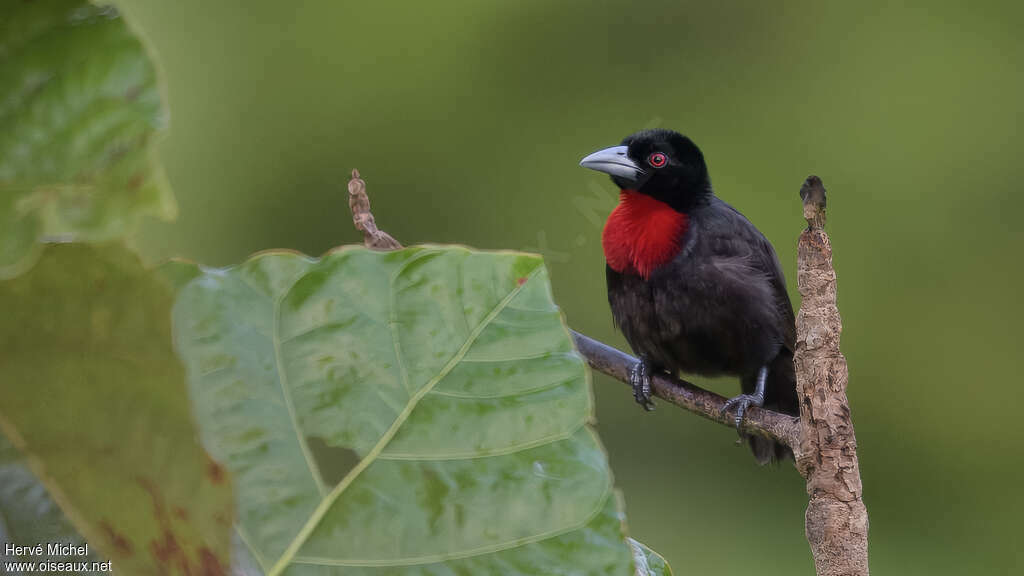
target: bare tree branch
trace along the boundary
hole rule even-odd
[[[383,251],[401,249],[402,245],[387,233],[378,229],[371,211],[365,183],[361,178],[358,170],[353,169],[351,178],[348,184],[349,198],[349,204],[356,229],[362,231],[364,235],[364,244],[369,248]]]
[[[706,390],[684,380],[662,373],[652,375],[651,385],[654,395],[668,402],[706,418],[730,427],[734,427],[734,417],[730,414],[723,414],[722,409],[727,399],[713,392]],[[629,383],[629,372],[639,359],[577,332],[572,330],[572,335],[577,348],[592,368],[625,383]],[[794,446],[798,444],[800,429],[798,419],[788,415],[752,406],[746,413],[741,428],[745,433],[764,436]]]
[[[800,191],[808,228],[801,233],[798,246],[798,285],[802,300],[796,323],[798,337],[794,359],[801,416],[801,442],[795,448],[797,468],[804,477],[809,498],[805,521],[805,530],[819,576],[865,576],[869,575],[867,545],[868,517],[863,501],[854,430],[847,398],[848,368],[840,349],[841,320],[836,304],[836,276],[832,264],[830,240],[824,230],[826,197],[821,180],[815,176],[809,176]]]

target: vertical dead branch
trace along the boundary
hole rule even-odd
[[[825,230],[825,190],[819,177],[809,176],[800,191],[808,228],[801,233],[798,246],[798,285],[802,300],[796,323],[798,337],[794,358],[800,404],[801,441],[797,450],[797,468],[805,479],[809,500],[805,520],[805,530],[819,576],[865,576],[869,574],[867,545],[868,517],[862,498],[862,488],[856,449],[856,440],[846,393],[848,378],[847,364],[840,350],[841,319],[836,304],[836,276],[833,268],[830,242]]]
[[[365,245],[372,249],[385,251],[398,249],[402,248],[401,244],[387,233],[378,229],[370,209],[370,205],[366,190],[365,182],[361,178],[358,170],[353,169],[351,178],[348,184],[349,198],[349,204],[355,227],[363,232]]]

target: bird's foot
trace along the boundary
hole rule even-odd
[[[768,371],[767,366],[760,368],[757,374],[753,394],[741,394],[726,401],[721,410],[722,415],[727,413],[733,406],[736,406],[736,413],[734,421],[738,433],[746,411],[751,406],[755,406],[759,407],[763,406],[765,395],[765,384]]]
[[[764,400],[763,394],[742,394],[727,400],[720,411],[723,415],[730,411],[735,405],[736,411],[734,421],[737,431],[739,431],[744,416],[747,410],[750,406],[762,407]]]
[[[650,375],[650,368],[644,360],[639,360],[633,367],[630,372],[630,382],[632,386],[635,401],[642,406],[646,411],[650,411],[654,409],[654,404],[652,400],[651,382]]]

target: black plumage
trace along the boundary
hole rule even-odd
[[[763,392],[763,406],[792,415],[799,414],[792,357],[795,344],[795,319],[780,264],[771,244],[747,218],[713,193],[702,153],[688,138],[668,130],[640,132],[625,139],[622,145],[591,155],[581,164],[611,173],[615,182],[623,189],[623,201],[628,203],[630,194],[645,194],[679,213],[683,229],[665,260],[645,269],[641,245],[629,253],[631,265],[623,265],[621,253],[627,249],[615,243],[630,243],[625,231],[607,229],[621,225],[613,215],[605,229],[608,295],[613,319],[642,362],[635,383],[637,400],[646,406],[649,401],[649,382],[643,382],[652,371],[683,372],[702,375],[739,375],[744,395],[733,400],[738,409],[737,424],[747,406],[762,403],[756,396],[758,374],[767,369]],[[760,437],[749,437],[749,443],[758,461],[765,462],[790,455],[788,447]],[[629,233],[660,234],[653,218],[632,213]]]

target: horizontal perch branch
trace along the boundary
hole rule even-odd
[[[651,379],[651,385],[654,395],[668,402],[713,421],[731,427],[735,426],[734,417],[721,411],[727,399],[713,392],[706,390],[684,380],[664,374],[654,374]],[[572,330],[572,335],[577,348],[592,368],[623,382],[629,384],[629,373],[638,360],[630,355]],[[792,416],[757,407],[752,407],[746,412],[740,428],[745,433],[765,436],[792,446],[798,446],[800,435],[799,420]]]

